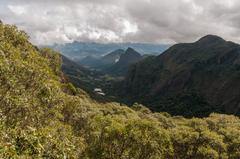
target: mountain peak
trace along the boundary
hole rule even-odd
[[[210,43],[221,42],[226,41],[224,39],[218,36],[214,35],[207,35],[203,37],[198,40],[197,43],[206,44]]]
[[[127,52],[136,52],[133,48],[129,47],[128,47],[126,51]]]
[[[117,62],[120,58],[121,55],[124,54],[125,51],[122,49],[118,49],[114,51],[109,53],[109,54],[106,55],[101,58],[102,62],[105,64],[113,64]]]
[[[125,52],[123,55],[125,54],[126,55],[132,55],[137,56],[141,56],[141,54],[137,52],[137,51],[132,48],[129,47]]]
[[[111,67],[108,71],[109,72],[111,72],[113,74],[123,75],[124,74],[128,71],[128,67],[131,65],[136,63],[142,59],[142,58],[141,54],[134,50],[135,49],[129,48],[122,54],[121,55],[117,63]]]

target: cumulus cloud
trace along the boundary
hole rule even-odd
[[[215,34],[232,41],[240,42],[240,13],[239,9],[240,5],[240,0],[149,0],[62,0],[0,0],[0,19],[6,23],[14,24],[27,32],[30,36],[33,43],[38,44],[44,44],[63,43],[75,41],[113,42],[139,42],[166,43],[189,42],[207,34]]]

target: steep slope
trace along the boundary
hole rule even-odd
[[[167,111],[173,114],[179,114],[189,116],[196,115],[201,116],[207,115],[213,111],[218,111],[233,114],[240,114],[240,87],[239,83],[240,79],[240,45],[226,41],[219,37],[211,35],[207,35],[194,43],[178,44],[173,46],[162,54],[155,58],[151,57],[133,66],[128,73],[125,84],[126,90],[124,91],[132,96],[134,101],[138,101],[150,106],[150,108],[156,111]]]
[[[68,80],[69,81],[75,85],[73,86],[75,86],[84,90],[90,93],[92,92],[94,88],[99,87],[99,82],[101,82],[100,78],[102,75],[101,73],[94,71],[88,69],[80,65],[73,61],[62,55],[61,54],[62,60],[62,65],[61,69],[65,75]]]
[[[132,109],[118,103],[99,103],[93,100],[84,91],[75,88],[70,84],[63,80],[62,74],[60,69],[61,61],[59,54],[49,49],[39,49],[30,43],[26,34],[15,27],[8,25],[4,25],[0,23],[0,129],[0,158],[83,158],[94,159],[98,158],[102,159],[111,158],[117,159],[136,158],[147,158],[151,159],[156,158],[162,159],[169,158],[240,158],[239,152],[240,120],[238,117],[225,115],[213,114],[207,118],[201,119],[185,119],[181,117],[172,117],[166,113],[153,113],[142,105],[134,104]],[[76,92],[73,97],[72,92]]]
[[[101,65],[101,63],[99,59],[90,55],[83,58],[83,59],[75,61],[77,62],[77,63],[86,67],[93,68],[99,66],[97,65]]]
[[[62,70],[64,71],[70,68],[72,68],[76,70],[78,70],[78,74],[82,75],[83,76],[87,74],[90,74],[91,73],[90,70],[87,69],[73,61],[63,55],[61,55],[62,61]]]
[[[124,75],[128,70],[128,68],[129,66],[138,62],[142,59],[142,58],[141,54],[134,50],[135,49],[129,48],[125,51],[125,53],[121,55],[119,61],[109,68],[106,69],[106,72],[110,74],[120,75]]]
[[[114,64],[119,61],[121,55],[124,54],[125,51],[123,49],[120,49],[116,50],[102,57],[101,60],[104,65],[110,65]]]

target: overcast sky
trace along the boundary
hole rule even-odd
[[[213,34],[221,36],[226,39],[240,43],[240,0],[0,0],[0,19],[5,23],[15,24],[20,28],[26,31],[30,36],[33,43],[38,44],[43,44],[64,43],[74,41],[115,42],[140,42],[163,43],[168,43],[189,42],[207,34]]]

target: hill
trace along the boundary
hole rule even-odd
[[[133,158],[177,158],[240,158],[239,151],[240,119],[234,116],[217,114],[211,114],[209,117],[201,119],[197,118],[190,119],[186,119],[182,117],[172,117],[166,113],[153,113],[142,105],[136,104],[130,108],[122,104],[116,103],[100,103],[90,98],[87,93],[67,82],[61,72],[61,58],[58,53],[49,49],[39,49],[30,43],[27,35],[23,31],[19,31],[16,27],[0,23],[0,129],[0,158],[87,158],[92,159],[99,158],[103,159],[108,158],[116,158],[120,159]]]
[[[149,106],[153,111],[167,111],[174,115],[197,116],[205,116],[212,112],[221,112],[231,114],[240,114],[239,100],[240,98],[240,87],[239,82],[240,76],[239,72],[240,56],[240,46],[232,42],[226,41],[218,36],[208,35],[193,43],[176,44],[157,57],[150,57],[134,65],[130,70],[126,78],[125,85],[127,96],[133,98],[129,101],[138,101]]]
[[[123,54],[122,53],[118,61],[119,62],[117,62],[113,65],[110,67],[106,69],[105,68],[105,72],[110,73],[108,74],[119,75],[123,75],[127,73],[128,69],[129,66],[138,62],[143,59],[140,53],[139,53],[133,49],[132,48],[128,48]]]

